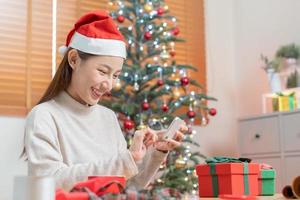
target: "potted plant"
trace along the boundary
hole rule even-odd
[[[265,73],[271,72],[275,73],[279,73],[281,69],[281,65],[282,59],[279,57],[274,58],[276,59],[270,60],[266,55],[265,57],[262,53],[261,55],[261,60],[262,60],[264,64],[263,69],[267,72]]]
[[[300,86],[300,82],[299,78],[300,78],[299,74],[297,70],[296,70],[290,74],[287,79],[287,88],[293,88],[298,87]]]
[[[297,45],[293,43],[290,44],[281,46],[276,52],[276,57],[281,58],[285,58],[286,61],[288,65],[296,64],[296,63],[300,56],[300,47]]]
[[[273,94],[282,90],[280,78],[279,73],[281,69],[281,58],[277,57],[271,61],[268,57],[261,54],[261,60],[262,60],[264,64],[263,68],[267,74],[269,81],[270,87]]]
[[[293,43],[290,44],[281,46],[277,51],[276,53],[276,57],[281,58],[283,58],[284,62],[282,73],[282,75],[286,77],[286,87],[289,88],[299,87],[300,85],[300,79],[297,64],[298,66],[298,61],[300,57],[300,47],[297,45]]]

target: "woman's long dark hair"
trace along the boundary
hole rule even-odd
[[[56,96],[62,91],[67,89],[69,86],[71,81],[72,73],[72,69],[70,65],[69,66],[68,57],[69,51],[73,48],[69,48],[65,54],[56,72],[54,77],[50,83],[46,91],[38,102],[37,105],[45,102],[50,100]],[[78,50],[77,50],[79,57],[84,61],[88,59],[90,57],[94,55],[86,53],[85,53]]]
[[[72,73],[72,69],[70,65],[69,66],[68,57],[69,51],[73,48],[69,48],[65,54],[56,72],[54,77],[51,81],[46,91],[38,102],[37,105],[43,103],[52,99],[56,96],[62,91],[67,89],[69,86],[71,81]],[[85,53],[78,50],[77,49],[78,54],[82,61],[86,61],[89,57],[94,56],[91,54]],[[25,160],[27,160],[26,155],[26,153],[25,144],[22,152],[20,156],[20,158],[25,158]],[[24,135],[24,143],[25,141],[25,133]]]

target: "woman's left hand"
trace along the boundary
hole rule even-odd
[[[158,134],[157,136],[156,131],[148,127],[147,128],[142,130],[143,132],[144,130],[145,136],[143,140],[144,145],[148,148],[150,146],[154,144],[158,139]]]
[[[158,140],[154,143],[154,147],[158,150],[164,152],[170,151],[180,146],[184,135],[183,133],[188,130],[187,126],[185,125],[183,125],[176,133],[174,137],[172,138],[165,138],[166,130],[161,131],[157,132],[158,138]]]
[[[146,153],[147,148],[151,145],[152,145],[156,142],[158,137],[154,130],[153,130],[149,128],[145,128],[147,129],[137,130],[135,133],[133,138],[132,143],[129,149],[130,152],[134,160],[137,161],[142,160]]]

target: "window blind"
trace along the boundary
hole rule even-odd
[[[36,103],[40,98],[51,80],[52,23],[52,1],[36,0],[12,0],[8,1],[0,1],[0,73],[0,115],[15,115],[24,116]],[[186,43],[176,43],[176,59],[179,64],[190,64],[198,68],[200,72],[189,74],[189,76],[205,85],[205,60],[203,0],[165,0],[169,8],[170,13],[178,19],[178,26],[180,30],[180,37],[186,40]],[[77,19],[83,14],[89,11],[97,9],[108,9],[108,0],[57,0],[57,9],[56,16],[57,20],[56,35],[56,43],[57,47],[65,44],[65,38]],[[61,59],[61,57],[57,51],[56,61],[57,67]]]

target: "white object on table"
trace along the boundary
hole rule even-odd
[[[55,182],[53,177],[43,176],[16,176],[14,179],[13,196],[13,200],[54,200],[55,198]]]

